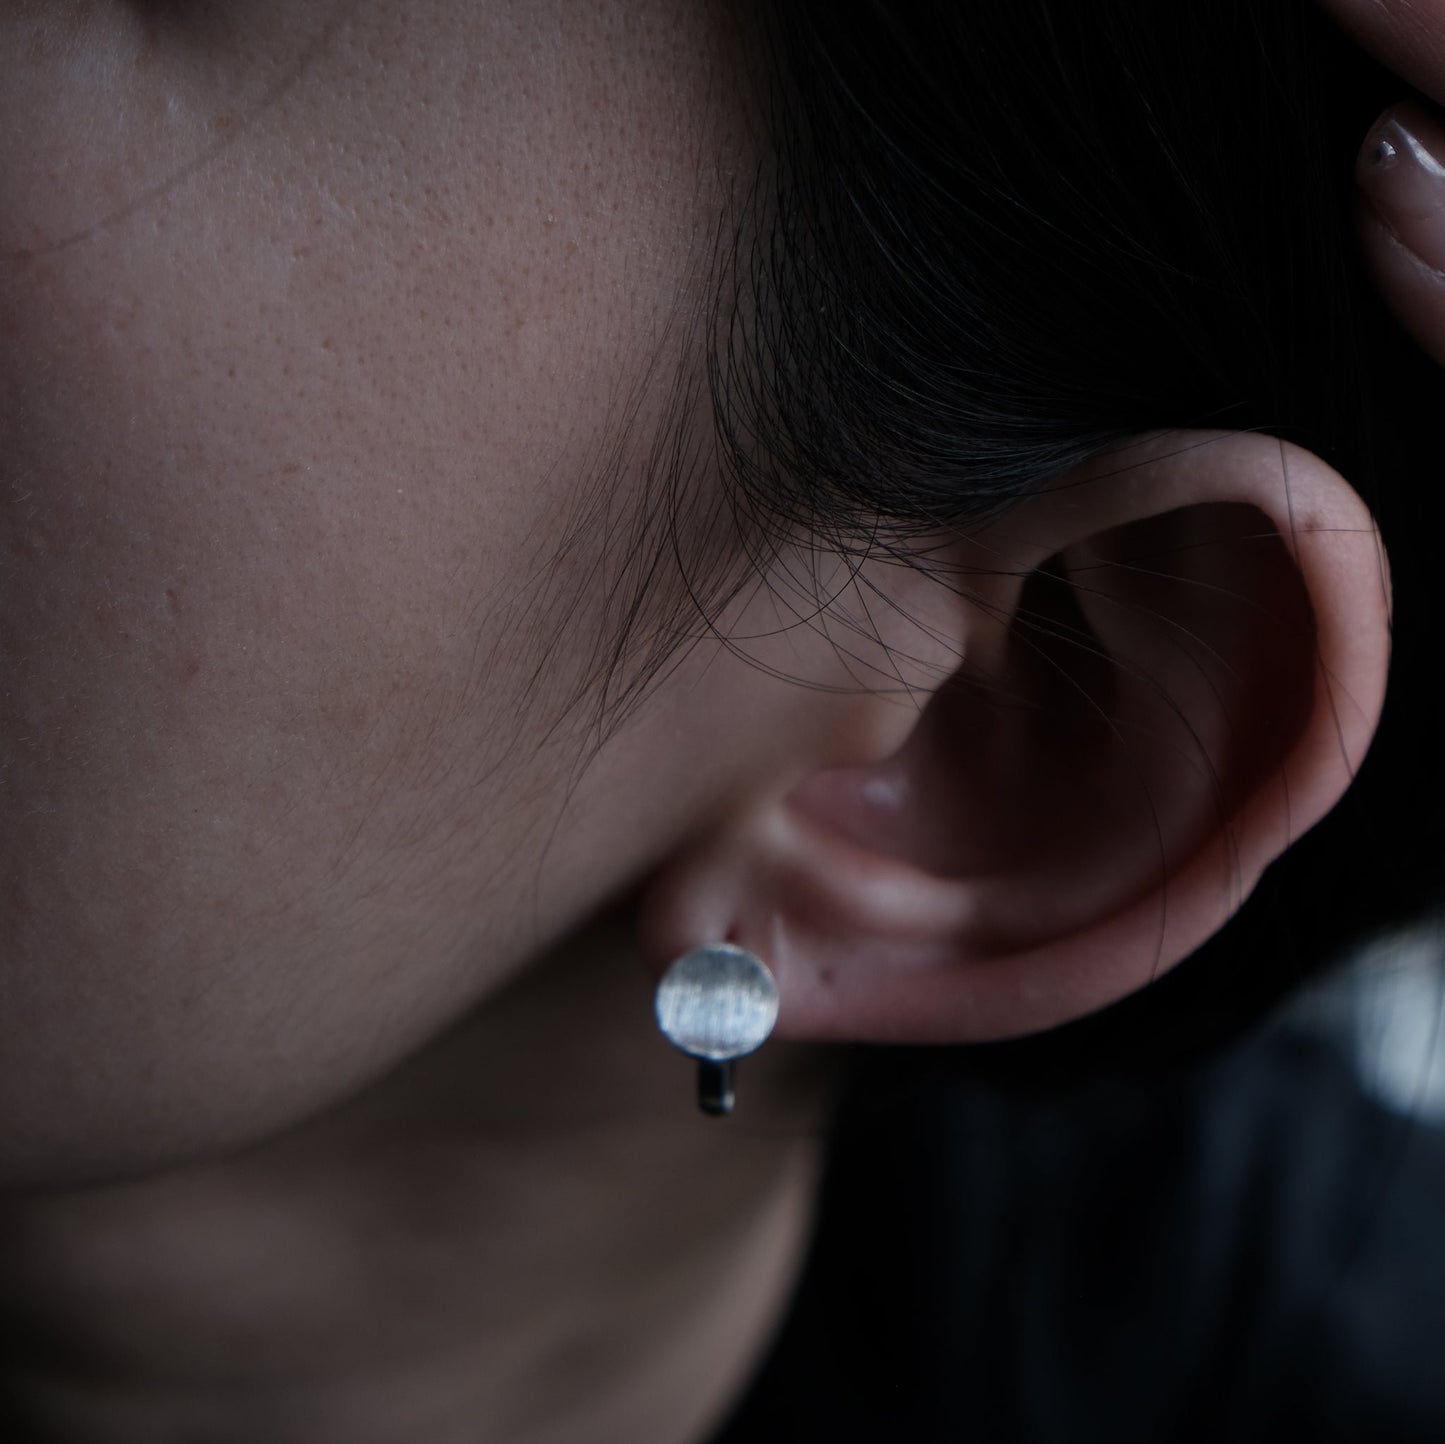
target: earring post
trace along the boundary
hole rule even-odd
[[[698,1102],[702,1111],[711,1116],[726,1116],[731,1113],[735,1100],[733,1084],[733,1064],[731,1060],[718,1061],[700,1060],[698,1068]]]

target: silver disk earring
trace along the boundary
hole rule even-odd
[[[780,1008],[776,980],[759,957],[727,942],[697,947],[676,959],[664,974],[655,994],[655,1014],[660,1031],[677,1049],[698,1060],[698,1104],[704,1112],[716,1116],[730,1114],[734,1101],[732,1063],[757,1049],[770,1036]]]

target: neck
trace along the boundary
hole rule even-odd
[[[584,934],[394,1074],[345,1106],[243,1156],[139,1182],[0,1203],[0,1315],[24,1343],[7,1384],[54,1437],[75,1441],[172,1438],[429,1441],[484,1437],[505,1444],[628,1438],[683,1442],[702,1438],[743,1385],[788,1297],[809,1231],[831,1069],[815,1051],[773,1044],[741,1065],[738,1113],[723,1121],[696,1112],[691,1066],[652,1032],[648,985],[611,926]]]

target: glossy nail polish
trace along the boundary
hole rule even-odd
[[[1445,128],[1413,102],[1404,102],[1388,110],[1372,127],[1361,150],[1356,173],[1360,187],[1385,223],[1398,239],[1430,266],[1445,272]]]

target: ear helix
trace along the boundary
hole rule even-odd
[[[773,1030],[779,1011],[779,996],[775,978],[759,957],[730,943],[715,943],[695,948],[675,959],[661,979],[655,995],[655,1015],[662,1034],[678,1049],[698,1061],[698,1103],[704,1113],[724,1117],[734,1108],[733,1061],[759,1048]]]

